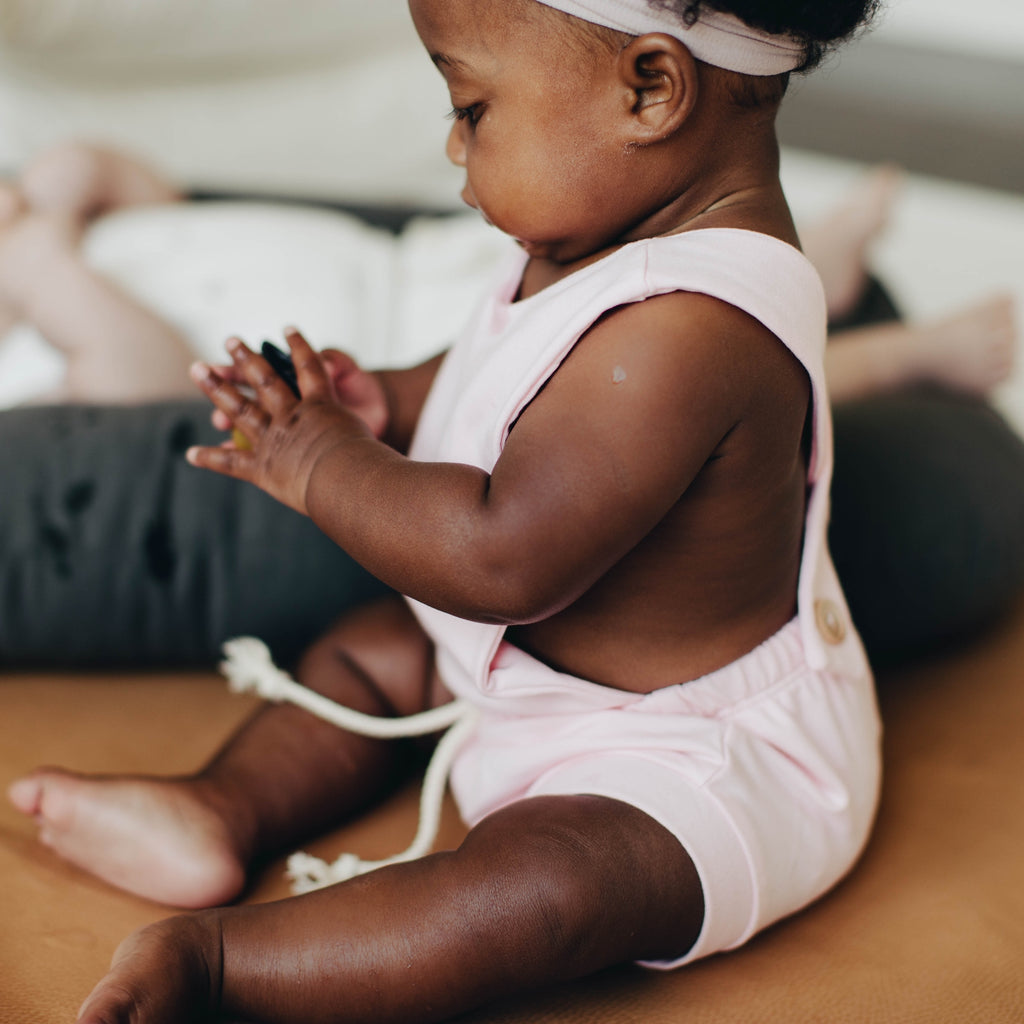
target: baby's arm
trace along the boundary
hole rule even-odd
[[[310,895],[264,905],[219,909],[162,922],[129,938],[115,958],[114,966],[84,1005],[79,1024],[170,1024],[198,1018],[208,1006],[211,1018],[313,1024],[439,1021],[509,994],[584,975],[624,960],[677,958],[691,946],[702,925],[703,903],[697,874],[679,842],[650,817],[624,803],[591,795],[524,800],[493,814],[476,827],[458,850],[381,870]]]
[[[387,425],[381,437],[383,441],[400,453],[407,453],[428,393],[446,353],[442,353],[421,364],[407,369],[378,371],[374,374],[382,389],[387,410]]]
[[[329,401],[329,387],[320,361],[300,337],[290,336],[304,397],[300,403],[267,376],[258,356],[236,348],[237,367],[259,396],[251,402],[213,373],[196,381],[220,409],[250,436],[253,452],[202,448],[189,454],[195,464],[250,481],[305,514],[374,574],[405,594],[462,617],[496,622],[527,622],[550,616],[576,599],[659,523],[738,421],[759,386],[757,353],[776,341],[743,313],[705,296],[675,293],[619,310],[590,331],[518,421],[492,474],[468,465],[415,463],[375,440],[366,425]]]

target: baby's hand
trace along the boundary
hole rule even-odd
[[[377,439],[383,437],[390,419],[390,412],[384,388],[376,375],[361,368],[351,356],[337,349],[323,349],[319,354],[332,385],[336,399],[348,410],[361,418]],[[235,383],[242,383],[242,378],[233,365],[213,367],[220,376]],[[231,431],[231,422],[227,415],[215,408],[212,418],[213,425],[219,430]]]
[[[320,456],[330,448],[356,438],[364,438],[373,434],[369,425],[357,413],[346,409],[327,370],[328,361],[322,359],[296,330],[285,332],[296,370],[301,398],[297,398],[262,356],[256,354],[236,338],[227,343],[233,363],[229,373],[199,362],[192,367],[192,379],[217,407],[219,424],[239,430],[248,445],[244,449],[230,440],[219,447],[193,447],[186,456],[193,465],[251,482],[298,512],[306,514],[305,496],[309,479]],[[369,408],[375,404],[364,382],[361,398]],[[359,395],[358,378],[370,376],[357,371],[355,394]],[[377,401],[383,405],[383,392]]]
[[[320,354],[332,384],[336,398],[345,408],[360,417],[378,440],[385,434],[389,421],[389,410],[386,395],[379,379],[375,374],[363,370],[350,355],[335,349],[325,349]]]
[[[219,941],[205,920],[207,915],[170,918],[141,929],[124,940],[115,952],[109,971],[84,1002],[79,1012],[76,1024],[180,1024],[184,1021],[204,1020],[214,1015],[220,1003],[220,993],[214,989],[220,976]]]

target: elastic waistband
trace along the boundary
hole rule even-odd
[[[481,692],[474,687],[458,688],[457,694],[493,713],[501,715],[574,714],[613,709],[641,713],[669,711],[689,713],[707,717],[760,695],[798,671],[811,671],[806,664],[798,619],[793,619],[777,633],[734,662],[697,679],[645,693],[636,693],[605,686],[553,669],[511,644],[503,641],[493,662],[485,691]]]
[[[794,618],[775,634],[735,661],[695,680],[651,692],[643,697],[642,710],[648,712],[659,710],[682,712],[712,717],[727,710],[733,710],[747,701],[758,699],[777,686],[790,680],[794,675],[812,672],[806,661],[799,619]]]

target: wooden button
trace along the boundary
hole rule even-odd
[[[818,630],[825,642],[832,645],[837,645],[843,642],[846,636],[846,628],[840,610],[831,600],[821,599],[815,602],[815,617]]]

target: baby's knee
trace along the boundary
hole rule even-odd
[[[584,795],[542,796],[519,801],[487,817],[475,827],[458,853],[506,880],[522,879],[522,889],[508,889],[526,902],[523,912],[535,919],[533,934],[544,939],[534,953],[566,962],[575,961],[580,972],[620,961],[666,959],[682,956],[694,944],[703,924],[704,904],[700,880],[692,861],[677,839],[650,816],[626,803],[605,797]]]
[[[369,713],[400,716],[417,713],[432,705],[433,647],[405,602],[397,596],[389,596],[348,612],[314,643],[300,659],[296,675],[303,684],[334,699],[349,702],[337,694],[337,690],[351,691],[353,687],[368,694],[376,708]]]
[[[21,185],[24,195],[33,208],[42,212],[66,212],[76,208],[83,202],[88,204],[92,196],[103,193],[108,169],[109,155],[98,147],[81,141],[68,141],[46,150],[29,162],[22,174]]]

